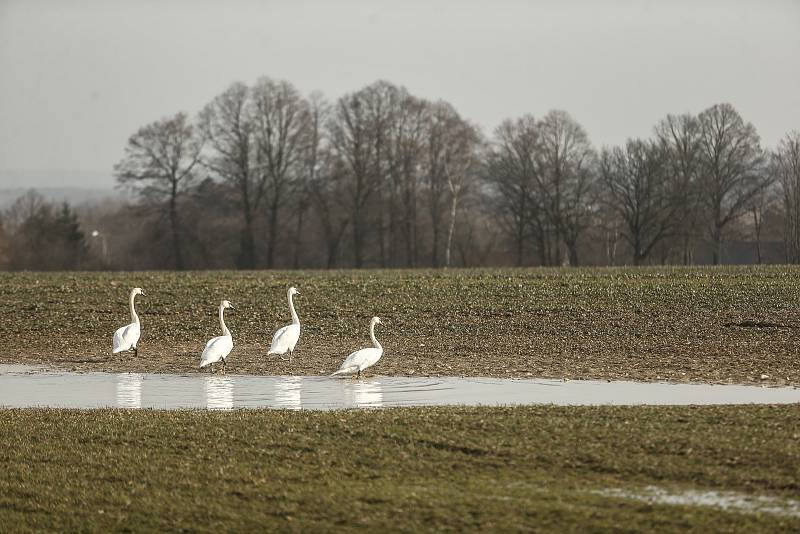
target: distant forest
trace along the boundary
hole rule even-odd
[[[317,92],[305,97],[289,82],[262,78],[251,86],[236,82],[194,115],[181,112],[141,127],[131,135],[113,174],[127,201],[75,206],[51,204],[31,189],[0,214],[0,269],[220,269],[582,265],[798,262],[800,258],[800,131],[788,132],[776,147],[762,147],[757,131],[728,103],[714,105],[698,114],[665,115],[647,139],[631,139],[623,146],[595,148],[580,123],[565,111],[553,110],[540,117],[529,115],[504,121],[488,136],[445,101],[427,101],[383,80],[330,102]]]

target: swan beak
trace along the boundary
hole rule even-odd
[[[232,305],[231,305],[228,307],[232,310],[235,310],[235,307]]]

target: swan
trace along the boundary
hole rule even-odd
[[[222,335],[211,339],[207,343],[201,355],[200,368],[210,365],[210,372],[213,373],[213,364],[221,361],[223,366],[223,374],[225,371],[226,360],[233,347],[233,342],[231,333],[228,329],[224,321],[223,313],[225,308],[235,309],[228,300],[224,300],[220,303],[219,310],[219,319],[222,330]]]
[[[292,319],[292,323],[277,330],[274,335],[268,352],[268,356],[274,354],[281,355],[289,353],[289,361],[291,362],[292,355],[300,334],[300,322],[293,304],[293,295],[300,293],[295,287],[290,287],[287,293],[289,307]]]
[[[116,330],[113,336],[113,345],[112,354],[128,351],[132,349],[134,352],[134,356],[138,356],[138,349],[137,345],[140,337],[141,329],[140,320],[135,310],[134,301],[136,295],[144,295],[144,291],[137,287],[132,289],[129,297],[130,309],[132,323]]]
[[[370,337],[375,347],[365,348],[352,353],[347,357],[338,370],[330,376],[357,373],[357,378],[360,378],[361,372],[365,369],[372,366],[379,361],[383,353],[383,348],[375,337],[374,330],[376,324],[382,324],[379,317],[372,317],[370,324]]]

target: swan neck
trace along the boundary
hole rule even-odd
[[[136,294],[132,292],[130,295],[129,299],[131,318],[133,323],[139,324],[140,320],[138,315],[135,310],[134,302]]]
[[[375,331],[375,324],[373,321],[370,326],[370,336],[373,343],[375,347],[382,350],[382,346],[381,345],[377,340],[375,336],[374,329]]]
[[[221,328],[222,328],[223,336],[226,336],[231,337],[231,334],[226,325],[224,321],[224,306],[221,305],[219,309],[219,317]]]
[[[299,325],[300,323],[299,318],[295,310],[293,302],[293,295],[290,293],[288,293],[288,302],[293,324]]]

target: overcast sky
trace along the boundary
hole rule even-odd
[[[773,146],[789,129],[800,129],[800,5],[799,1],[703,2],[598,0],[576,1],[318,1],[201,2],[0,0],[0,187],[37,185],[112,186],[111,167],[121,156],[127,137],[142,125],[181,110],[194,113],[235,80],[251,83],[263,75],[290,80],[304,93],[321,89],[331,100],[380,78],[405,86],[417,96],[445,99],[489,133],[502,119],[528,113],[540,116],[552,108],[565,109],[584,126],[596,146],[622,143],[629,137],[650,135],[653,125],[667,113],[697,112],[714,103],[728,101],[757,128],[766,146]],[[13,183],[17,171],[25,171],[26,184]]]

